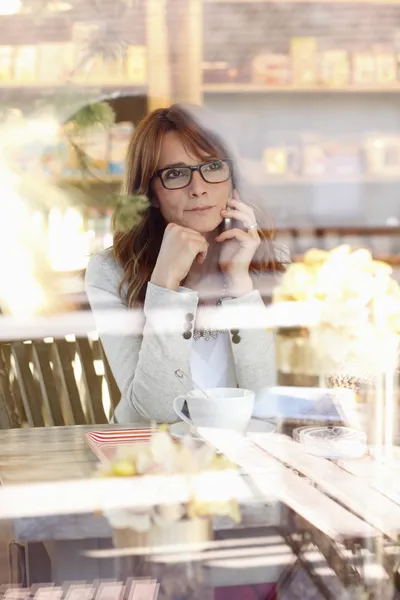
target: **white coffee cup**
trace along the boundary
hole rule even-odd
[[[204,394],[198,390],[193,390],[184,395],[178,396],[173,403],[173,407],[176,414],[185,422],[196,427],[209,427],[233,430],[239,432],[244,432],[250,421],[253,412],[255,395],[253,391],[245,389],[235,388],[213,388],[204,390],[210,398],[205,398]],[[190,419],[184,414],[181,409],[183,400],[186,400],[189,409]]]

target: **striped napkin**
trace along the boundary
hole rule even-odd
[[[84,435],[85,440],[98,459],[102,462],[109,462],[115,459],[117,449],[139,442],[148,441],[155,430],[149,427],[138,429],[126,429],[104,430],[89,432]]]

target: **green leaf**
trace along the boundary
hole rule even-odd
[[[125,196],[120,196],[114,212],[114,223],[115,230],[124,233],[130,231],[142,218],[145,212],[150,205],[148,198],[143,195],[129,195]]]
[[[111,127],[115,122],[116,117],[113,109],[107,102],[98,102],[100,103],[90,104],[78,110],[71,121],[80,130],[86,129],[92,127],[93,125],[100,124],[107,128]]]

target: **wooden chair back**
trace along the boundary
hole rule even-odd
[[[120,393],[106,358],[100,340],[83,337],[66,336],[67,338],[4,342],[0,342],[0,428],[21,427],[25,426],[34,427],[107,423],[120,398]]]

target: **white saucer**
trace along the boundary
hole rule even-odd
[[[268,422],[256,419],[251,419],[245,433],[246,436],[256,433],[271,434],[276,431],[276,426]],[[191,434],[195,438],[201,439],[201,438],[190,425],[182,421],[181,422],[175,423],[169,426],[169,430],[172,436],[178,439],[182,438],[186,435]]]

